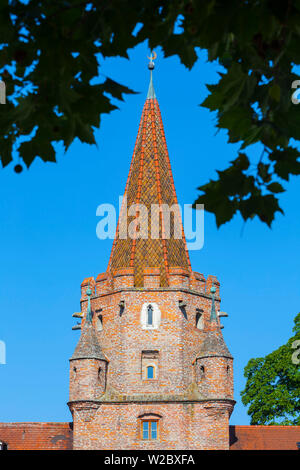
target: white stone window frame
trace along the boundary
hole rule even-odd
[[[153,302],[149,301],[151,302],[144,303],[142,306],[140,318],[142,329],[152,330],[154,329],[158,329],[160,325],[161,321],[161,312],[157,304]],[[152,321],[153,319],[152,325],[147,324],[148,314],[148,306],[151,305],[153,310],[153,316]]]

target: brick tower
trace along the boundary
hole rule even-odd
[[[177,201],[161,116],[152,81],[153,57],[149,65],[151,77],[147,98],[143,110],[130,168],[117,230],[106,272],[84,280],[81,286],[81,336],[70,362],[70,407],[74,424],[74,449],[229,449],[229,418],[234,406],[232,358],[223,339],[219,317],[219,283],[214,275],[205,279],[202,274],[192,271],[180,216],[176,208]],[[174,206],[173,216],[168,219],[164,210],[160,210],[156,218],[151,211],[152,204]],[[147,230],[140,230],[146,220]]]

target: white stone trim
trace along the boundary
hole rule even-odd
[[[152,302],[147,302],[142,305],[141,313],[140,316],[140,320],[142,328],[143,329],[151,330],[159,328],[161,321],[161,312],[157,304]],[[148,326],[147,321],[147,308],[150,304],[151,305],[153,309],[153,324]]]

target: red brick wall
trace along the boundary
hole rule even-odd
[[[199,391],[210,398],[233,398],[233,392],[232,359],[221,357],[205,357],[197,359],[196,365],[196,376],[198,372],[197,384],[198,382]],[[201,373],[200,367],[204,366],[204,373]]]
[[[106,364],[104,361],[93,359],[89,359],[81,360],[79,359],[70,361],[70,391],[69,400],[89,400],[94,399],[101,395],[105,389]],[[101,368],[101,377],[99,380],[99,368]]]
[[[196,328],[196,317],[197,309],[203,310],[204,327],[207,328],[210,316],[211,297],[202,291],[205,284],[204,278],[192,283],[187,273],[174,269],[175,286],[168,288],[158,288],[149,281],[144,288],[132,288],[131,278],[126,286],[126,276],[118,271],[116,280],[103,275],[98,276],[97,293],[91,300],[93,312],[101,309],[104,330],[96,332],[103,351],[108,360],[106,393],[91,395],[92,402],[82,401],[83,396],[80,389],[76,395],[71,376],[71,400],[70,407],[73,412],[75,448],[116,449],[146,448],[169,449],[229,449],[228,420],[233,407],[232,384],[232,371],[226,378],[224,374],[225,361],[220,358],[207,359],[210,363],[210,381],[218,385],[214,390],[214,401],[210,401],[211,394],[197,386],[195,371],[195,360],[206,332]],[[142,441],[138,438],[139,416],[144,413],[153,413],[161,416],[161,430],[159,440],[153,443]],[[144,303],[156,303],[161,311],[161,322],[158,329],[143,329],[141,323],[141,310]],[[155,380],[142,380],[142,351],[158,351],[158,374]],[[94,373],[84,365],[81,371],[82,384],[91,383],[88,376]],[[84,282],[82,292],[82,310],[85,314],[87,305],[85,293],[86,287]],[[145,271],[146,276],[157,275],[157,268],[149,268]],[[120,317],[120,301],[125,301],[125,309]],[[179,307],[179,301],[185,305],[185,315]],[[217,310],[221,299],[217,297],[216,302]],[[209,286],[213,283],[210,276]],[[90,286],[95,284],[90,279]],[[103,278],[106,284],[103,289]],[[122,282],[118,282],[121,274]],[[226,384],[221,383],[224,378]],[[215,284],[219,285],[214,277]]]
[[[0,441],[4,442],[8,445],[8,450],[65,450],[72,449],[72,423],[0,423]]]
[[[205,335],[204,331],[196,328],[196,308],[204,309],[204,321],[206,326],[210,315],[211,299],[203,293],[198,291],[184,290],[180,287],[172,289],[129,289],[123,288],[99,295],[92,299],[92,307],[93,311],[100,309],[103,321],[103,330],[96,333],[105,355],[109,359],[107,385],[116,389],[123,394],[142,393],[151,393],[155,394],[168,393],[182,393],[195,379],[195,367],[193,363]],[[152,383],[145,388],[145,384],[141,379],[141,352],[148,349],[159,350],[160,357],[159,383]],[[161,310],[161,324],[159,328],[154,330],[142,330],[140,317],[142,304],[155,302]],[[187,319],[185,318],[178,305],[180,299],[186,304]],[[120,309],[119,304],[121,300],[125,300],[125,310],[121,317],[119,314]],[[86,310],[86,297],[82,297],[82,311]],[[216,379],[220,376],[216,370]],[[93,315],[95,323],[97,315]],[[219,302],[216,298],[217,309]]]
[[[159,416],[159,431],[162,442],[161,449],[203,449],[216,448],[216,444],[223,448],[228,448],[228,439],[231,450],[297,450],[297,442],[300,442],[300,426],[227,426],[226,408],[222,405],[205,404],[195,404],[163,404],[157,405],[156,410]],[[97,411],[94,410],[95,417],[92,421],[83,423],[81,419],[76,420],[77,432],[75,440],[75,448],[98,448],[108,441],[107,449],[130,449],[131,444],[133,449],[156,449],[155,443],[140,440],[138,417],[154,409],[151,405],[133,405],[106,405]],[[8,450],[72,450],[72,423],[0,423],[0,440],[8,444]],[[99,428],[104,434],[104,441],[99,443]],[[206,428],[205,436],[199,434],[199,426]],[[182,421],[183,429],[177,429],[178,419]],[[121,426],[125,423],[123,438]],[[87,412],[85,418],[89,417]]]
[[[89,416],[74,405],[74,449],[95,449],[120,450],[141,449],[145,450],[152,449],[168,450],[177,449],[229,449],[229,428],[228,424],[229,410],[228,404],[219,402],[220,403],[151,403],[147,404],[135,403],[103,404]],[[140,419],[146,416],[157,416],[159,421],[158,429],[159,439],[151,441],[142,440]]]

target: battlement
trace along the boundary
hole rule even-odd
[[[81,284],[81,301],[87,299],[87,297],[86,293],[88,288],[89,288],[93,291],[91,292],[95,292],[95,285],[96,285],[94,277],[86,277]]]
[[[169,270],[169,283],[170,287],[184,287],[189,288],[190,286],[190,274],[188,270],[181,267],[170,267]]]
[[[194,270],[193,275],[193,276],[191,279],[190,286],[192,290],[195,290],[201,292],[205,292],[206,281],[204,275],[201,273],[195,272]]]
[[[96,281],[96,295],[99,295],[108,293],[111,289],[111,281],[110,276],[106,273],[101,273],[97,276]]]
[[[160,268],[158,267],[145,267],[143,271],[144,277],[144,287],[147,288],[155,288],[160,287]]]
[[[220,284],[216,276],[214,275],[208,275],[207,278],[206,283],[206,287],[205,292],[208,294],[210,294],[211,286],[212,288],[213,284],[216,289],[215,295],[216,297],[220,297]]]
[[[93,294],[97,296],[112,293],[117,290],[129,288],[131,289],[136,287],[134,283],[135,275],[134,266],[115,269],[112,276],[107,272],[99,274],[95,281],[94,277],[89,277],[85,278],[81,285],[81,301],[87,300],[86,292],[89,286],[92,290]],[[190,289],[197,292],[210,295],[210,291],[213,284],[216,289],[215,297],[220,298],[220,284],[216,276],[212,275],[208,275],[206,280],[202,273],[196,272],[190,274],[189,270],[181,267],[169,267],[169,288],[181,288]],[[161,271],[160,267],[145,267],[143,270],[143,287],[146,289],[153,289],[162,288],[161,283]],[[168,286],[164,288],[168,291]]]
[[[124,268],[119,268],[114,270],[113,275],[113,286],[114,290],[117,290],[121,288],[129,288],[134,287],[134,268],[132,267],[128,267]]]

